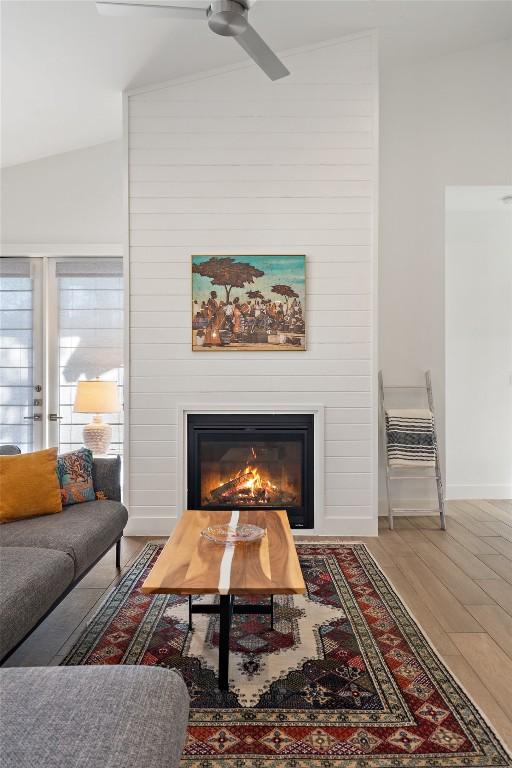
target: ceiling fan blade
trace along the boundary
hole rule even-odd
[[[255,62],[267,75],[273,81],[284,77],[290,74],[288,70],[276,55],[260,36],[252,26],[248,25],[246,31],[234,38],[238,43]]]
[[[199,20],[207,20],[206,8],[195,7],[191,6],[181,6],[163,5],[146,3],[131,3],[115,2],[106,0],[96,2],[96,7],[99,13],[103,15],[116,16],[151,17],[163,17],[180,19]]]

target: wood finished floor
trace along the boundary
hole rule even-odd
[[[388,531],[386,520],[382,519],[379,538],[356,539],[365,543],[444,661],[489,720],[508,747],[512,749],[512,501],[458,501],[448,503],[447,532],[440,531],[436,517],[395,517],[395,531]],[[59,664],[85,627],[89,616],[96,610],[106,591],[119,580],[112,549],[5,664],[5,666],[34,666]],[[123,573],[149,539],[141,537],[128,537],[123,540],[122,553]]]

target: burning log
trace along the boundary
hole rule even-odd
[[[233,495],[238,492],[244,486],[249,482],[255,479],[253,473],[249,471],[234,478],[225,483],[213,490],[212,489],[211,495],[213,499],[218,499],[224,497]]]

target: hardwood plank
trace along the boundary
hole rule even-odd
[[[416,546],[420,543],[426,544],[430,542],[426,537],[427,529],[421,529],[411,526],[411,528],[404,528],[403,530],[399,530],[398,533],[400,537],[403,541],[407,543],[410,548],[415,551]]]
[[[507,512],[511,517],[512,515],[512,500],[510,499],[502,499],[500,500],[493,500],[490,503],[494,504],[500,507],[503,511]]]
[[[451,515],[453,511],[463,509],[465,514],[470,517],[476,522],[487,522],[495,519],[490,513],[480,506],[479,500],[474,502],[454,500],[447,503],[447,514]]]
[[[396,566],[381,566],[382,570],[414,618],[428,637],[432,644],[440,654],[459,654],[458,650],[434,614],[417,591],[413,587],[409,578]]]
[[[410,546],[402,539],[398,532],[389,530],[387,528],[379,532],[379,541],[387,553],[394,559],[401,557],[406,557],[414,555],[414,553]]]
[[[512,513],[509,511],[505,511],[499,506],[497,506],[497,502],[484,500],[479,500],[477,501],[467,502],[479,510],[485,512],[488,516],[487,521],[495,521],[497,520],[512,525]]]
[[[496,574],[476,556],[456,541],[444,531],[425,531],[424,536],[441,551],[445,553],[469,578],[473,579],[478,578],[482,579],[495,578]]]
[[[415,528],[415,527],[411,521],[408,517],[396,516],[394,519],[394,529],[400,532],[404,530],[411,530]]]
[[[512,590],[509,583],[502,579],[497,579],[493,580],[476,580],[476,583],[480,585],[488,594],[492,596],[495,601],[511,615],[512,615]]]
[[[487,543],[483,541],[483,538],[474,535],[458,522],[452,518],[447,518],[447,531],[450,536],[475,555],[484,554],[496,554],[496,551]],[[490,527],[489,532],[493,531]]]
[[[510,718],[502,709],[491,692],[465,658],[461,655],[445,657],[445,663],[454,676],[486,717],[506,746],[512,750],[512,722]]]
[[[431,543],[424,544],[418,543],[415,548],[416,552],[437,577],[463,605],[470,604],[493,604],[493,599],[472,580],[454,563]]]
[[[499,606],[495,605],[476,605],[466,607],[487,632],[511,658],[512,656],[512,617]]]
[[[451,519],[453,519],[476,536],[481,537],[489,535],[492,531],[488,526],[488,522],[478,521],[473,518],[466,510],[469,505],[464,508],[460,502],[460,507],[457,503],[451,513]],[[489,518],[489,522],[493,522],[493,518]]]
[[[450,637],[485,685],[489,687],[499,705],[508,716],[512,718],[512,697],[510,693],[512,689],[512,659],[485,633],[454,633]]]
[[[439,516],[423,516],[415,515],[408,518],[415,527],[420,529],[435,530],[439,529]]]
[[[418,556],[414,555],[413,557],[399,557],[396,561],[399,568],[422,598],[431,611],[435,614],[439,622],[447,632],[481,632],[482,628],[474,618],[461,604],[448,589],[432,572]]]
[[[366,546],[381,568],[386,567],[392,567],[394,563],[392,558],[382,545],[378,538],[374,537],[371,538],[367,537],[360,540],[366,545]]]
[[[508,558],[503,555],[500,554],[496,555],[480,555],[481,560],[494,570],[496,574],[497,574],[512,585],[512,564]]]
[[[499,536],[504,538],[512,542],[512,527],[506,523],[502,522],[497,522],[493,523],[488,523],[490,530]]]
[[[483,539],[487,542],[497,551],[505,556],[510,560],[512,560],[512,542],[507,539],[500,537],[486,537]]]

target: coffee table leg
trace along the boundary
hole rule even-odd
[[[189,616],[189,630],[192,630],[193,627],[192,622],[192,594],[188,596]]]
[[[272,631],[274,628],[274,597],[272,594],[270,597],[271,618],[271,622],[270,627]]]
[[[219,689],[228,691],[229,686],[228,682],[229,664],[229,645],[231,617],[231,597],[228,595],[220,595],[220,617],[219,640]]]

